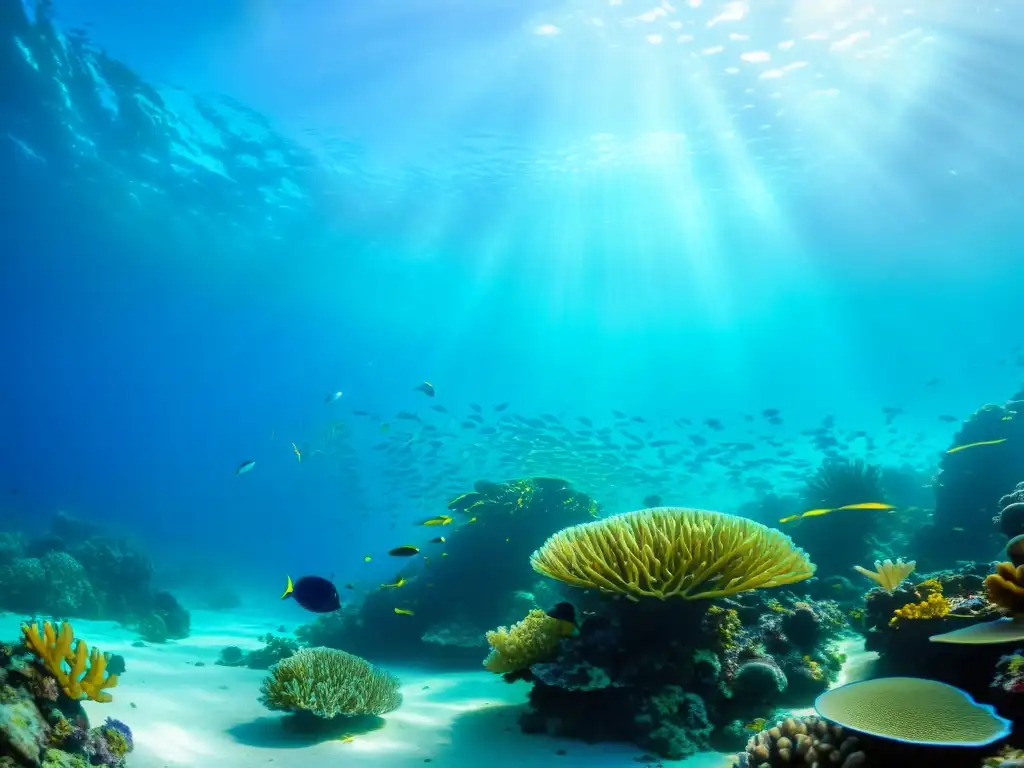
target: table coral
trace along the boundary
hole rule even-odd
[[[531,565],[539,573],[570,585],[620,594],[632,599],[677,597],[689,600],[706,599],[799,582],[813,577],[815,568],[803,551],[794,545],[787,535],[749,519],[703,510],[664,507],[619,514],[566,528],[551,536],[531,557]]]

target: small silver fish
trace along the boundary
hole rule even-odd
[[[253,469],[256,463],[255,459],[244,462],[240,464],[236,470],[236,475],[241,475],[246,473]]]
[[[343,394],[343,391],[335,391],[337,392],[330,393],[325,396],[324,403],[332,403],[342,398]]]

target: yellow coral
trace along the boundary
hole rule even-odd
[[[67,697],[76,700],[87,699],[103,703],[112,701],[112,696],[104,690],[116,687],[118,683],[118,675],[106,675],[106,667],[110,657],[94,647],[90,653],[87,644],[81,640],[75,641],[72,626],[68,621],[56,626],[47,620],[42,626],[42,631],[37,623],[23,624],[21,628],[27,645],[61,686]]]
[[[1017,567],[1009,562],[997,563],[995,572],[986,577],[985,586],[988,599],[1006,613],[1013,615],[1024,614],[1024,565]]]
[[[936,579],[930,578],[923,581],[916,586],[916,590],[922,597],[927,598],[934,594],[942,595],[943,591],[942,584]]]
[[[506,674],[527,668],[533,664],[549,661],[555,657],[559,640],[572,632],[572,626],[566,622],[550,617],[542,610],[532,609],[524,619],[509,628],[502,627],[486,633],[486,638],[492,649],[483,664],[486,669],[497,674]]]
[[[912,603],[895,610],[890,622],[890,626],[896,626],[901,619],[921,619],[942,618],[949,615],[949,604],[940,592],[932,592],[926,600],[919,603]]]
[[[554,534],[530,558],[535,571],[570,585],[621,594],[635,601],[642,597],[698,599],[720,597],[761,588],[790,584],[810,578],[816,570],[805,553],[782,533],[748,519],[709,511],[680,508],[655,508],[620,514],[566,528]]]
[[[820,681],[824,678],[824,674],[819,663],[805,654],[802,659],[812,679],[816,681]]]

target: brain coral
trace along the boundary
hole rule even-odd
[[[812,577],[816,568],[785,534],[748,519],[709,511],[680,508],[654,508],[611,516],[563,529],[549,538],[530,558],[535,571],[570,585],[626,595],[630,598],[652,597],[663,599],[674,596],[690,600],[730,595],[759,588],[791,584]]]
[[[295,712],[304,711],[326,719],[341,715],[380,715],[396,710],[402,703],[399,680],[392,675],[377,668],[363,659],[340,650],[319,647],[304,649],[272,666],[261,688],[261,702],[270,709]]]
[[[823,693],[816,699],[815,708],[820,716],[839,725],[866,734],[910,744],[945,746],[981,746],[990,744],[1008,735],[1012,728],[1012,722],[997,715],[992,707],[976,703],[967,693],[947,684],[925,679],[905,677],[888,677],[848,684]]]

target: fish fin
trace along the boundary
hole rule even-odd
[[[287,585],[285,590],[281,597],[282,600],[285,599],[293,594],[293,585],[292,581],[290,577],[286,575],[287,581]]]

